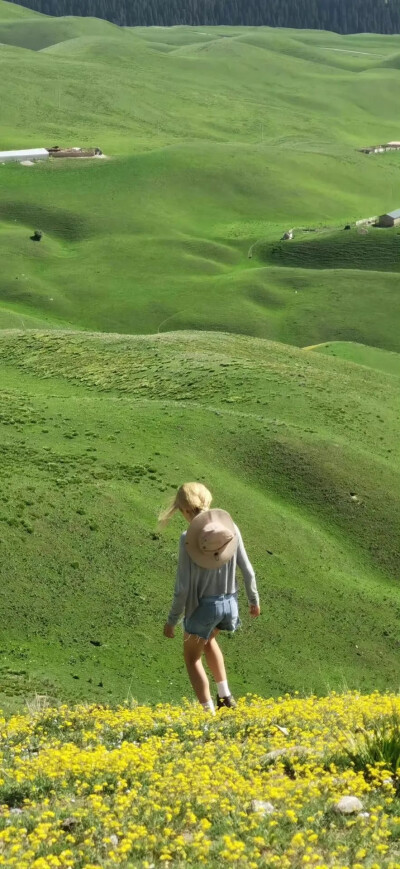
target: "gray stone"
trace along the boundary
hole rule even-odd
[[[253,812],[260,813],[264,815],[273,814],[275,811],[275,809],[271,802],[267,801],[263,801],[254,799],[251,803],[251,808]]]
[[[262,760],[265,762],[270,762],[275,760],[281,757],[288,756],[302,756],[310,754],[310,750],[308,747],[304,747],[300,745],[294,745],[296,746],[291,746],[274,749],[268,752],[263,756]]]
[[[335,804],[334,809],[337,812],[343,814],[351,814],[358,813],[363,810],[363,805],[361,801],[356,797],[352,796],[344,796]]]
[[[283,748],[279,749],[275,749],[268,752],[263,756],[262,760],[267,762],[275,760],[282,756],[287,755],[288,753],[288,749],[286,748]]]

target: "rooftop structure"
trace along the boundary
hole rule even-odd
[[[32,148],[34,149],[16,150],[0,151],[0,163],[29,161],[44,160],[49,159],[49,152],[43,148]]]
[[[379,225],[382,226],[389,227],[396,226],[400,225],[400,208],[393,211],[380,216],[379,219]]]

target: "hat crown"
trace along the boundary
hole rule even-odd
[[[214,508],[208,511],[203,511],[194,518],[190,524],[186,536],[186,546],[188,554],[194,563],[201,567],[208,569],[217,569],[232,559],[236,553],[238,541],[237,536],[237,530],[230,515],[225,511]]]
[[[234,534],[219,521],[214,521],[206,524],[200,533],[199,538],[199,543],[200,549],[206,552],[217,552],[227,545],[233,538]]]

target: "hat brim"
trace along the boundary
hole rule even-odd
[[[233,521],[230,515],[225,511],[216,508],[208,511],[203,511],[194,518],[190,524],[186,536],[186,549],[189,556],[195,564],[206,569],[217,569],[230,561],[237,551],[238,541],[236,529]],[[200,548],[198,541],[201,532],[208,523],[217,521],[223,524],[232,534],[232,539],[223,548],[218,554],[218,559],[214,552],[206,552]]]

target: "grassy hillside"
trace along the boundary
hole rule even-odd
[[[17,6],[13,3],[2,0],[0,7],[0,21],[10,22],[16,19],[35,19],[43,16],[40,14],[22,6]]]
[[[73,40],[86,35],[91,39],[98,35],[107,36],[107,28],[114,37],[115,28],[97,19],[85,18],[77,20],[73,18],[53,19],[41,15],[36,18],[23,18],[16,21],[2,21],[0,28],[0,35],[3,43],[34,51],[41,51],[51,46],[55,46],[68,40]]]
[[[3,332],[0,342],[3,392],[1,398],[2,488],[0,518],[2,556],[1,601],[2,634],[1,685],[4,700],[35,690],[55,696],[122,700],[130,694],[142,701],[178,699],[188,690],[181,659],[181,640],[164,641],[161,634],[173,587],[178,536],[184,526],[178,517],[164,535],[156,529],[156,515],[183,479],[195,477],[206,482],[215,494],[215,504],[231,510],[240,526],[257,573],[264,609],[260,621],[250,623],[241,592],[244,627],[237,637],[225,641],[234,691],[280,692],[297,689],[324,692],[329,687],[397,688],[398,629],[400,606],[398,582],[399,556],[398,378],[354,363],[263,341],[220,334],[180,333],[150,337],[99,336],[75,333]]]
[[[389,374],[400,376],[400,355],[392,352],[385,351],[381,349],[348,342],[331,342],[304,349],[342,358]]]
[[[349,693],[302,699],[288,695],[276,701],[249,696],[235,710],[224,710],[213,719],[198,706],[159,705],[155,708],[127,704],[116,709],[105,706],[31,706],[28,713],[1,720],[5,748],[0,793],[1,804],[0,831],[3,865],[18,865],[18,869],[70,866],[104,869],[173,865],[180,868],[206,865],[215,869],[236,865],[241,869],[278,866],[287,869],[300,866],[395,869],[398,865],[399,816],[399,782],[396,764],[399,747],[399,696],[375,692],[369,696]],[[354,812],[348,815],[339,811],[343,798],[353,796]]]
[[[390,153],[368,159],[354,150],[361,145],[399,137],[393,122],[398,113],[400,37],[352,36],[263,28],[120,28],[100,20],[39,16],[0,0],[0,91],[2,122],[1,146],[99,145],[112,159],[81,164],[73,162],[32,167],[1,166],[0,240],[3,266],[0,281],[0,327],[60,326],[131,333],[146,333],[176,329],[223,329],[302,345],[347,339],[398,351],[399,260],[387,234],[354,238],[328,251],[305,246],[293,260],[260,262],[256,255],[261,243],[272,249],[288,226],[341,228],[346,222],[397,207],[395,196],[400,177],[400,156]],[[315,260],[320,254],[332,270],[315,274]],[[34,227],[45,231],[39,246],[29,238]],[[375,310],[383,293],[386,301],[381,317]],[[360,281],[365,302],[360,313]]]
[[[289,243],[282,241],[277,244],[261,245],[257,250],[262,259],[272,263],[292,267],[324,269],[332,268],[395,272],[400,271],[400,230],[396,227],[387,230],[376,227],[366,229],[335,232],[325,232],[296,236]]]

